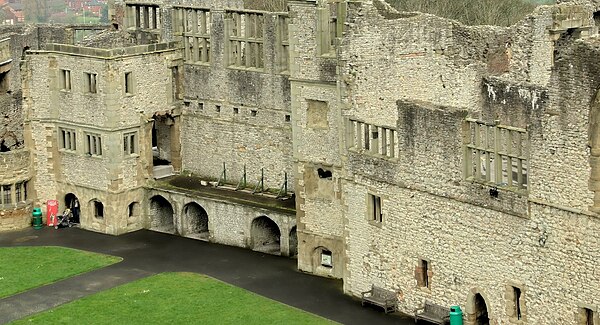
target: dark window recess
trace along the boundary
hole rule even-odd
[[[522,318],[520,301],[521,297],[521,289],[516,287],[513,287],[514,293],[514,298],[515,314],[518,320],[519,320]]]
[[[318,168],[317,171],[319,178],[330,179],[332,178],[332,172],[328,170],[325,170],[321,168]]]
[[[219,105],[217,105],[215,106],[216,112],[220,112],[221,108],[221,106]]]
[[[291,116],[289,115],[285,115],[285,120],[286,122],[290,122],[291,120]]]
[[[257,116],[257,111],[255,110],[251,110],[251,116],[254,116],[252,117]]]
[[[100,218],[100,219],[104,217],[104,208],[102,203],[98,201],[94,201],[94,214],[96,218]]]
[[[233,113],[236,114],[240,113],[239,112],[239,108],[235,107],[233,109]]]
[[[417,267],[416,266],[415,274],[417,282],[417,285],[420,287],[430,288],[429,269],[429,262],[425,260],[419,260],[419,263]]]

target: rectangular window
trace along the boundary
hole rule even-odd
[[[131,132],[133,133],[128,133],[124,134],[123,139],[123,149],[125,154],[127,155],[136,154],[137,152],[137,132]]]
[[[60,89],[66,91],[70,91],[71,89],[71,71],[69,70],[65,70],[61,69],[59,78],[60,82]]]
[[[517,287],[513,287],[514,301],[513,300],[514,306],[514,314],[517,320],[519,320],[522,318],[521,309],[521,301],[520,303],[521,295],[521,289]]]
[[[76,134],[75,130],[71,129],[61,128],[59,130],[59,136],[60,148],[65,150],[72,151],[76,151]]]
[[[282,15],[278,17],[279,25],[278,23],[279,31],[279,62],[280,72],[285,72],[289,71],[289,36],[288,32],[289,18]]]
[[[180,7],[176,7],[176,17],[180,20],[178,27],[183,36],[184,48],[184,58],[186,62],[207,63],[211,61],[210,47],[211,23],[211,14],[209,9],[190,8]]]
[[[85,73],[86,88],[86,92],[91,93],[97,93],[97,74],[93,73]]]
[[[133,79],[132,72],[126,72],[124,78],[124,86],[125,92],[128,96],[129,95],[133,94]]]
[[[22,199],[22,191],[23,183],[16,183],[15,186],[15,198],[16,202],[20,202],[25,200]]]
[[[597,325],[597,323],[594,318],[595,316],[595,311],[589,308],[580,308],[579,311],[579,319],[577,324],[580,325]]]
[[[393,128],[379,126],[362,122],[354,119],[349,119],[347,129],[347,147],[357,150],[368,152],[390,158],[394,158],[396,155],[396,151],[395,136],[396,132]]]
[[[320,53],[323,55],[335,55],[335,52],[337,39],[342,37],[346,12],[346,3],[341,1],[328,2],[323,8],[318,9],[319,17],[317,26],[319,34],[319,41]]]
[[[23,188],[22,186],[23,192],[23,201],[26,201],[28,198],[28,181],[24,181],[26,182],[23,182]]]
[[[93,156],[101,156],[102,154],[102,145],[101,136],[97,134],[87,134],[86,132],[86,153]]]
[[[4,185],[2,186],[3,196],[3,201],[2,203],[6,205],[7,204],[11,204],[12,202],[12,186],[10,185]]]
[[[486,123],[471,119],[466,119],[463,130],[463,140],[465,151],[465,159],[464,174],[466,179],[489,183],[499,186],[504,186],[526,190],[528,182],[528,134],[525,129]]]
[[[430,273],[430,268],[429,261],[421,259],[419,261],[415,271],[416,281],[417,279],[417,285],[420,287],[426,288],[430,288],[430,281],[429,277]]]
[[[264,68],[263,38],[264,30],[264,17],[262,13],[256,13],[232,11],[226,12],[226,23],[228,27],[228,65],[237,67],[256,68],[260,69]]]
[[[370,194],[368,195],[369,199],[369,212],[370,220],[379,223],[383,222],[382,221],[381,197],[374,195]]]
[[[97,218],[102,219],[104,216],[104,208],[102,203],[98,201],[94,201],[94,216]]]
[[[158,29],[160,22],[160,8],[156,5],[149,5],[127,4],[126,7],[126,17],[127,27],[132,27],[146,29]]]

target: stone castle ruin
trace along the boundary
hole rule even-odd
[[[297,258],[300,271],[343,280],[345,293],[357,296],[374,285],[396,292],[400,311],[410,314],[427,301],[441,306],[462,305],[468,324],[600,324],[600,236],[600,35],[600,1],[567,1],[551,6],[541,6],[513,27],[467,26],[452,20],[418,12],[398,12],[381,0],[287,0],[287,6],[266,8],[248,0],[148,1],[112,2],[110,12],[112,23],[77,43],[76,33],[100,27],[39,25],[0,28],[0,96],[3,120],[0,136],[1,201],[0,230],[28,227],[32,208],[56,198],[62,207],[81,202],[81,228],[114,235],[146,229]]]

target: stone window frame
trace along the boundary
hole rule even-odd
[[[99,219],[104,219],[105,215],[104,211],[105,209],[104,204],[99,200],[95,199],[91,201],[92,205],[94,218]]]
[[[123,89],[125,96],[133,96],[135,92],[135,83],[134,76],[132,71],[128,71],[124,73],[123,84]]]
[[[265,12],[245,10],[243,11],[237,10],[225,10],[226,42],[226,63],[228,68],[247,69],[258,71],[264,71],[265,67],[265,55],[264,51],[265,29]]]
[[[278,69],[279,73],[285,74],[289,74],[290,72],[289,48],[290,44],[289,39],[289,23],[290,19],[287,14],[277,14],[277,45],[279,49],[277,52],[278,65]]]
[[[77,132],[75,129],[59,127],[58,129],[59,139],[59,150],[67,152],[77,152]]]
[[[96,94],[98,91],[98,87],[97,83],[98,79],[98,74],[93,72],[84,72],[85,89],[85,93],[88,94]]]
[[[415,267],[415,279],[417,283],[417,287],[426,292],[431,292],[431,286],[432,282],[431,279],[433,274],[432,269],[432,264],[430,259],[424,258],[419,258]]]
[[[28,192],[27,188],[29,183],[29,179],[25,179],[9,184],[0,184],[0,205],[5,208],[10,207],[17,207],[21,206],[28,201]],[[8,186],[9,190],[5,191]],[[9,198],[7,201],[7,194]]]
[[[317,44],[318,54],[324,57],[334,57],[337,55],[336,51],[338,41],[343,35],[347,9],[347,3],[343,0],[322,0],[317,9]]]
[[[509,281],[505,288],[506,313],[508,317],[511,324],[523,324],[527,323],[526,318],[527,315],[526,310],[526,286],[522,283],[514,281]]]
[[[597,306],[586,304],[578,304],[578,307],[576,315],[576,320],[575,325],[600,325],[600,315],[598,314],[598,310]]]
[[[382,226],[384,218],[383,207],[383,202],[384,200],[382,196],[372,191],[368,191],[366,199],[367,200],[366,205],[366,217],[369,224],[380,227]]]
[[[128,2],[125,5],[125,10],[126,22],[127,28],[139,29],[143,29],[153,31],[158,31],[160,26],[161,20],[160,6],[156,4],[144,4]]]
[[[65,69],[60,69],[59,72],[59,80],[60,84],[59,86],[61,91],[67,92],[71,92],[72,88],[72,85],[71,70]]]
[[[103,155],[102,142],[102,138],[101,134],[88,132],[84,132],[85,146],[85,151],[86,155],[94,157],[99,157]]]
[[[464,151],[463,176],[465,180],[496,186],[524,193],[528,192],[529,148],[529,137],[526,129],[503,125],[498,122],[490,123],[475,119],[467,118],[463,124],[463,145]],[[511,165],[511,174],[509,178],[506,166]]]
[[[202,64],[210,64],[212,60],[211,49],[212,14],[210,9],[201,7],[175,6],[174,10],[177,23],[178,34],[182,36],[184,48],[184,57],[185,63]],[[196,24],[192,23],[196,20]]]
[[[346,137],[346,145],[348,149],[363,153],[375,155],[379,157],[391,159],[396,159],[398,155],[396,151],[398,148],[396,136],[397,136],[397,132],[395,128],[367,123],[358,119],[352,118],[347,118]]]
[[[139,152],[139,138],[138,131],[133,131],[131,132],[124,132],[123,135],[123,152],[125,156],[137,156]]]

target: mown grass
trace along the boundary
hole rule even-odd
[[[81,251],[73,249],[58,247],[1,247],[0,252],[0,298],[8,296],[46,284],[112,264],[120,261],[121,259],[117,257]]]
[[[334,322],[280,303],[202,275],[190,273],[163,273],[120,286],[70,303],[40,314],[22,319],[10,324],[214,324],[334,324]]]

